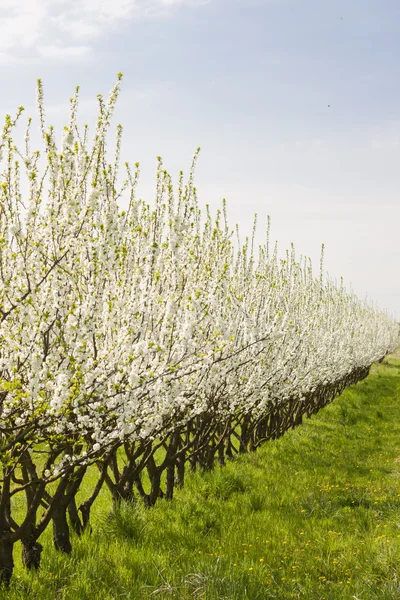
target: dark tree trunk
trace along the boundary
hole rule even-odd
[[[250,421],[249,416],[245,415],[242,422],[241,427],[240,440],[239,453],[247,453],[248,449],[249,437],[249,429]]]
[[[178,456],[176,465],[177,469],[176,485],[179,487],[183,487],[184,483],[185,471],[185,455],[183,454],[179,456]]]
[[[129,480],[123,485],[122,490],[120,494],[120,499],[132,504],[136,501],[135,495],[133,489],[133,481]]]
[[[71,524],[75,532],[78,536],[82,535],[84,528],[81,521],[76,504],[75,497],[73,497],[68,505],[68,512],[70,519]]]
[[[166,471],[166,492],[165,496],[167,500],[172,500],[173,496],[174,487],[175,481],[175,462],[176,461],[172,460],[171,461],[168,465]]]
[[[157,466],[152,455],[149,460],[147,465],[147,469],[151,485],[150,493],[147,498],[147,504],[149,507],[154,506],[157,500],[160,496],[161,488],[161,473]]]
[[[222,442],[219,442],[218,451],[218,462],[220,466],[225,466],[225,450],[224,446]]]
[[[83,528],[84,532],[87,528],[91,533],[90,518],[91,504],[85,502],[80,506],[79,511],[80,511],[82,515],[82,520]]]
[[[67,520],[66,507],[62,505],[57,508],[53,515],[53,539],[56,550],[69,554],[71,553],[72,549],[70,538],[69,529]]]
[[[146,499],[147,497],[147,495],[145,491],[140,477],[138,473],[136,476],[135,474],[134,482],[141,498],[145,503],[147,503]]]
[[[43,546],[33,538],[28,539],[22,539],[22,562],[25,567],[30,570],[33,569],[39,569],[40,565],[41,557]]]
[[[226,440],[226,448],[225,452],[226,456],[228,459],[232,459],[233,457],[233,445],[231,437],[231,435],[229,435]]]
[[[179,455],[179,448],[182,442],[181,437],[181,432],[179,428],[178,430],[173,433],[170,439],[170,444],[167,451],[164,463],[159,468],[161,472],[166,467],[166,491],[165,495],[166,499],[171,500],[173,497],[174,488],[175,484],[175,475],[176,465],[177,459]]]
[[[8,587],[12,576],[14,564],[13,559],[13,542],[11,541],[9,532],[4,530],[0,532],[0,585],[3,584]]]

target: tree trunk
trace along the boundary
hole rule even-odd
[[[4,530],[0,532],[0,585],[3,584],[8,587],[12,576],[14,564],[13,559],[13,544],[10,538],[9,532]]]
[[[229,435],[226,439],[226,447],[225,452],[226,456],[228,459],[232,459],[233,457],[233,445],[231,437],[231,435]]]
[[[151,487],[150,493],[148,496],[147,502],[149,507],[154,506],[157,500],[160,496],[161,486],[161,472],[157,467],[153,455],[149,460],[147,465],[147,469],[150,481]]]
[[[43,546],[33,538],[28,539],[22,539],[22,562],[25,567],[30,570],[35,568],[36,570],[40,567],[41,555],[43,548]]]
[[[75,496],[73,497],[68,505],[68,512],[70,519],[71,524],[75,532],[79,537],[82,535],[84,528],[81,521],[76,504]]]
[[[91,526],[89,525],[90,519],[91,504],[88,502],[83,502],[79,508],[80,513],[81,511],[83,528],[84,532],[87,528],[91,533]]]
[[[70,539],[69,530],[67,519],[66,507],[62,505],[53,513],[53,535],[54,545],[57,550],[65,553],[70,554],[72,550]]]
[[[176,484],[179,487],[183,487],[184,483],[185,471],[185,458],[184,454],[178,456],[176,464],[177,469],[177,473]]]
[[[246,414],[243,418],[241,426],[240,439],[239,453],[247,453],[248,449],[249,435],[249,428],[250,420],[249,418]]]
[[[172,500],[173,496],[174,487],[175,481],[175,461],[171,460],[167,467],[166,474],[166,492],[165,496],[167,500]]]
[[[219,443],[218,450],[218,462],[220,466],[225,466],[225,450],[223,442],[220,441]]]

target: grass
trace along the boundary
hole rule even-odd
[[[135,505],[123,505],[111,515],[109,495],[104,489],[93,514],[93,532],[73,541],[74,549],[71,557],[60,555],[51,546],[51,531],[46,531],[41,541],[45,546],[42,569],[37,573],[25,573],[16,554],[15,576],[9,591],[2,594],[10,600],[104,600],[129,599],[282,600],[294,599],[311,600],[396,600],[400,595],[400,352],[371,368],[371,375],[364,381],[348,389],[331,405],[279,440],[267,443],[254,454],[241,457],[223,468],[210,473],[188,475],[184,489],[178,492],[172,502],[160,501],[151,511]]]

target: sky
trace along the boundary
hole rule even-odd
[[[22,104],[28,115],[35,116],[36,78],[43,79],[47,119],[59,132],[68,119],[68,100],[77,85],[81,86],[80,118],[94,126],[96,118],[96,93],[108,94],[119,72],[125,73],[115,118],[124,126],[123,161],[141,162],[140,196],[150,200],[154,195],[156,156],[160,155],[176,183],[180,168],[187,174],[195,148],[202,147],[195,175],[200,205],[209,204],[215,211],[226,197],[230,225],[238,223],[243,236],[251,234],[254,213],[258,214],[258,242],[263,240],[267,214],[271,217],[271,236],[283,250],[293,242],[298,253],[309,256],[318,272],[321,244],[325,243],[325,268],[333,279],[343,278],[361,298],[367,297],[400,320],[400,197],[400,2],[394,0],[173,0],[0,0],[0,121]]]

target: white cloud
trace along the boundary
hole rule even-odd
[[[7,54],[9,53],[0,52],[0,65],[5,64],[16,63],[17,61],[16,57],[12,57],[14,56]]]
[[[112,30],[123,22],[130,19],[134,16],[139,14],[138,10],[139,6],[137,0],[94,0],[75,0],[75,2],[66,2],[63,0],[58,0],[58,4],[57,9],[52,11],[51,18],[54,25],[69,36],[82,39],[86,37],[90,39],[98,37],[108,30]]]
[[[47,14],[47,2],[40,0],[17,0],[13,1],[7,0],[0,0],[1,37],[0,38],[0,50],[8,50],[16,47],[21,48],[30,48],[37,42],[40,37],[40,28]]]
[[[71,60],[75,59],[80,60],[87,57],[91,55],[91,50],[89,46],[65,46],[47,45],[45,46],[38,46],[37,50],[40,56],[56,60]]]
[[[87,57],[90,52],[90,43],[109,32],[114,32],[132,19],[160,16],[166,16],[179,6],[192,6],[204,4],[206,0],[0,0],[0,62],[9,63],[19,59],[23,55],[35,51],[40,57],[65,60]]]

